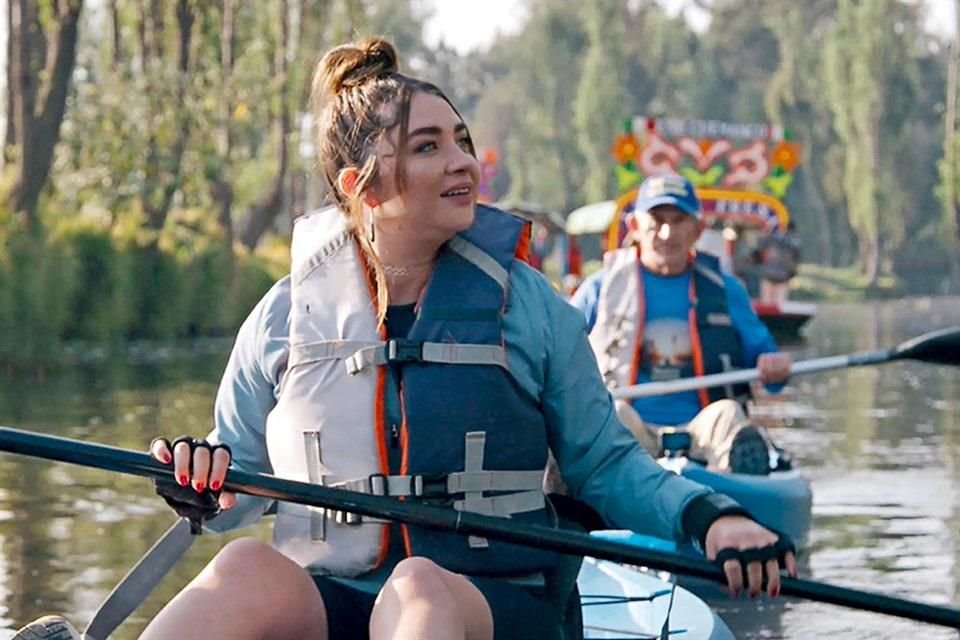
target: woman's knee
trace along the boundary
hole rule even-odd
[[[385,586],[389,586],[400,600],[421,599],[427,599],[438,604],[442,603],[449,603],[453,598],[448,582],[445,576],[446,571],[430,559],[423,557],[410,557],[399,562],[389,577]]]
[[[256,593],[259,599],[265,596],[259,589],[250,589],[251,585],[271,584],[270,594],[285,593],[287,598],[291,593],[295,594],[313,586],[312,580],[305,570],[273,547],[255,538],[242,538],[230,542],[216,555],[205,570],[211,572],[216,584],[229,588],[232,584],[249,593]],[[307,594],[312,592],[316,589],[307,589]]]

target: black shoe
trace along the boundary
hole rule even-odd
[[[757,428],[753,426],[745,426],[735,436],[731,448],[729,456],[730,471],[734,473],[752,475],[768,475],[770,471],[769,449],[766,441]]]
[[[81,640],[80,634],[63,617],[56,615],[46,615],[22,627],[10,640]]]

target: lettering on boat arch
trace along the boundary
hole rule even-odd
[[[632,210],[638,184],[646,177],[654,175],[681,174],[695,185],[706,219],[717,219],[762,229],[768,234],[780,234],[787,228],[790,216],[783,200],[793,180],[794,171],[800,162],[800,147],[782,127],[765,124],[734,123],[712,120],[687,120],[639,116],[625,121],[622,133],[616,136],[611,152],[618,162],[615,171],[620,195],[616,202],[616,212],[608,229],[605,244],[608,249],[620,246],[626,230],[623,219]]]

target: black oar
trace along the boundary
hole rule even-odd
[[[930,332],[901,343],[894,348],[807,360],[793,363],[790,372],[792,376],[842,368],[872,365],[907,359],[934,364],[951,365],[960,365],[960,327],[951,327]],[[634,385],[612,390],[614,398],[630,399],[678,393],[702,388],[719,387],[748,382],[759,379],[759,370],[754,368],[683,379]]]
[[[708,561],[655,550],[638,548],[624,543],[598,539],[585,534],[517,523],[510,520],[330,488],[231,469],[224,489],[273,499],[326,508],[511,542],[573,555],[583,555],[726,583],[722,571]],[[0,426],[0,450],[150,478],[169,478],[171,471],[145,453],[9,428]],[[960,610],[802,579],[794,579],[783,576],[781,592],[785,594],[960,629]]]

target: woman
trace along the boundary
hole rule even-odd
[[[299,220],[294,231],[291,274],[268,292],[241,328],[217,397],[213,446],[188,440],[153,442],[150,453],[172,466],[178,485],[203,495],[222,487],[228,465],[356,490],[441,502],[458,508],[548,525],[556,521],[540,487],[549,447],[572,496],[591,505],[609,525],[700,541],[711,559],[724,549],[730,589],[758,594],[765,573],[770,596],[779,591],[778,556],[795,576],[794,555],[776,546],[778,537],[750,520],[739,506],[658,467],[618,422],[593,360],[579,313],[556,296],[548,282],[521,260],[527,232],[519,219],[476,204],[479,168],[467,126],[438,87],[398,73],[395,50],[381,38],[331,49],[319,63],[312,88],[318,111],[319,162],[337,205]],[[549,638],[560,636],[562,610],[544,580],[559,563],[555,555],[474,537],[466,537],[281,503],[271,546],[249,539],[231,542],[149,625],[142,638],[360,638]],[[267,504],[261,499],[224,493],[218,499],[223,511],[206,524],[216,531],[248,524],[263,514]],[[751,558],[743,584],[739,552]]]

